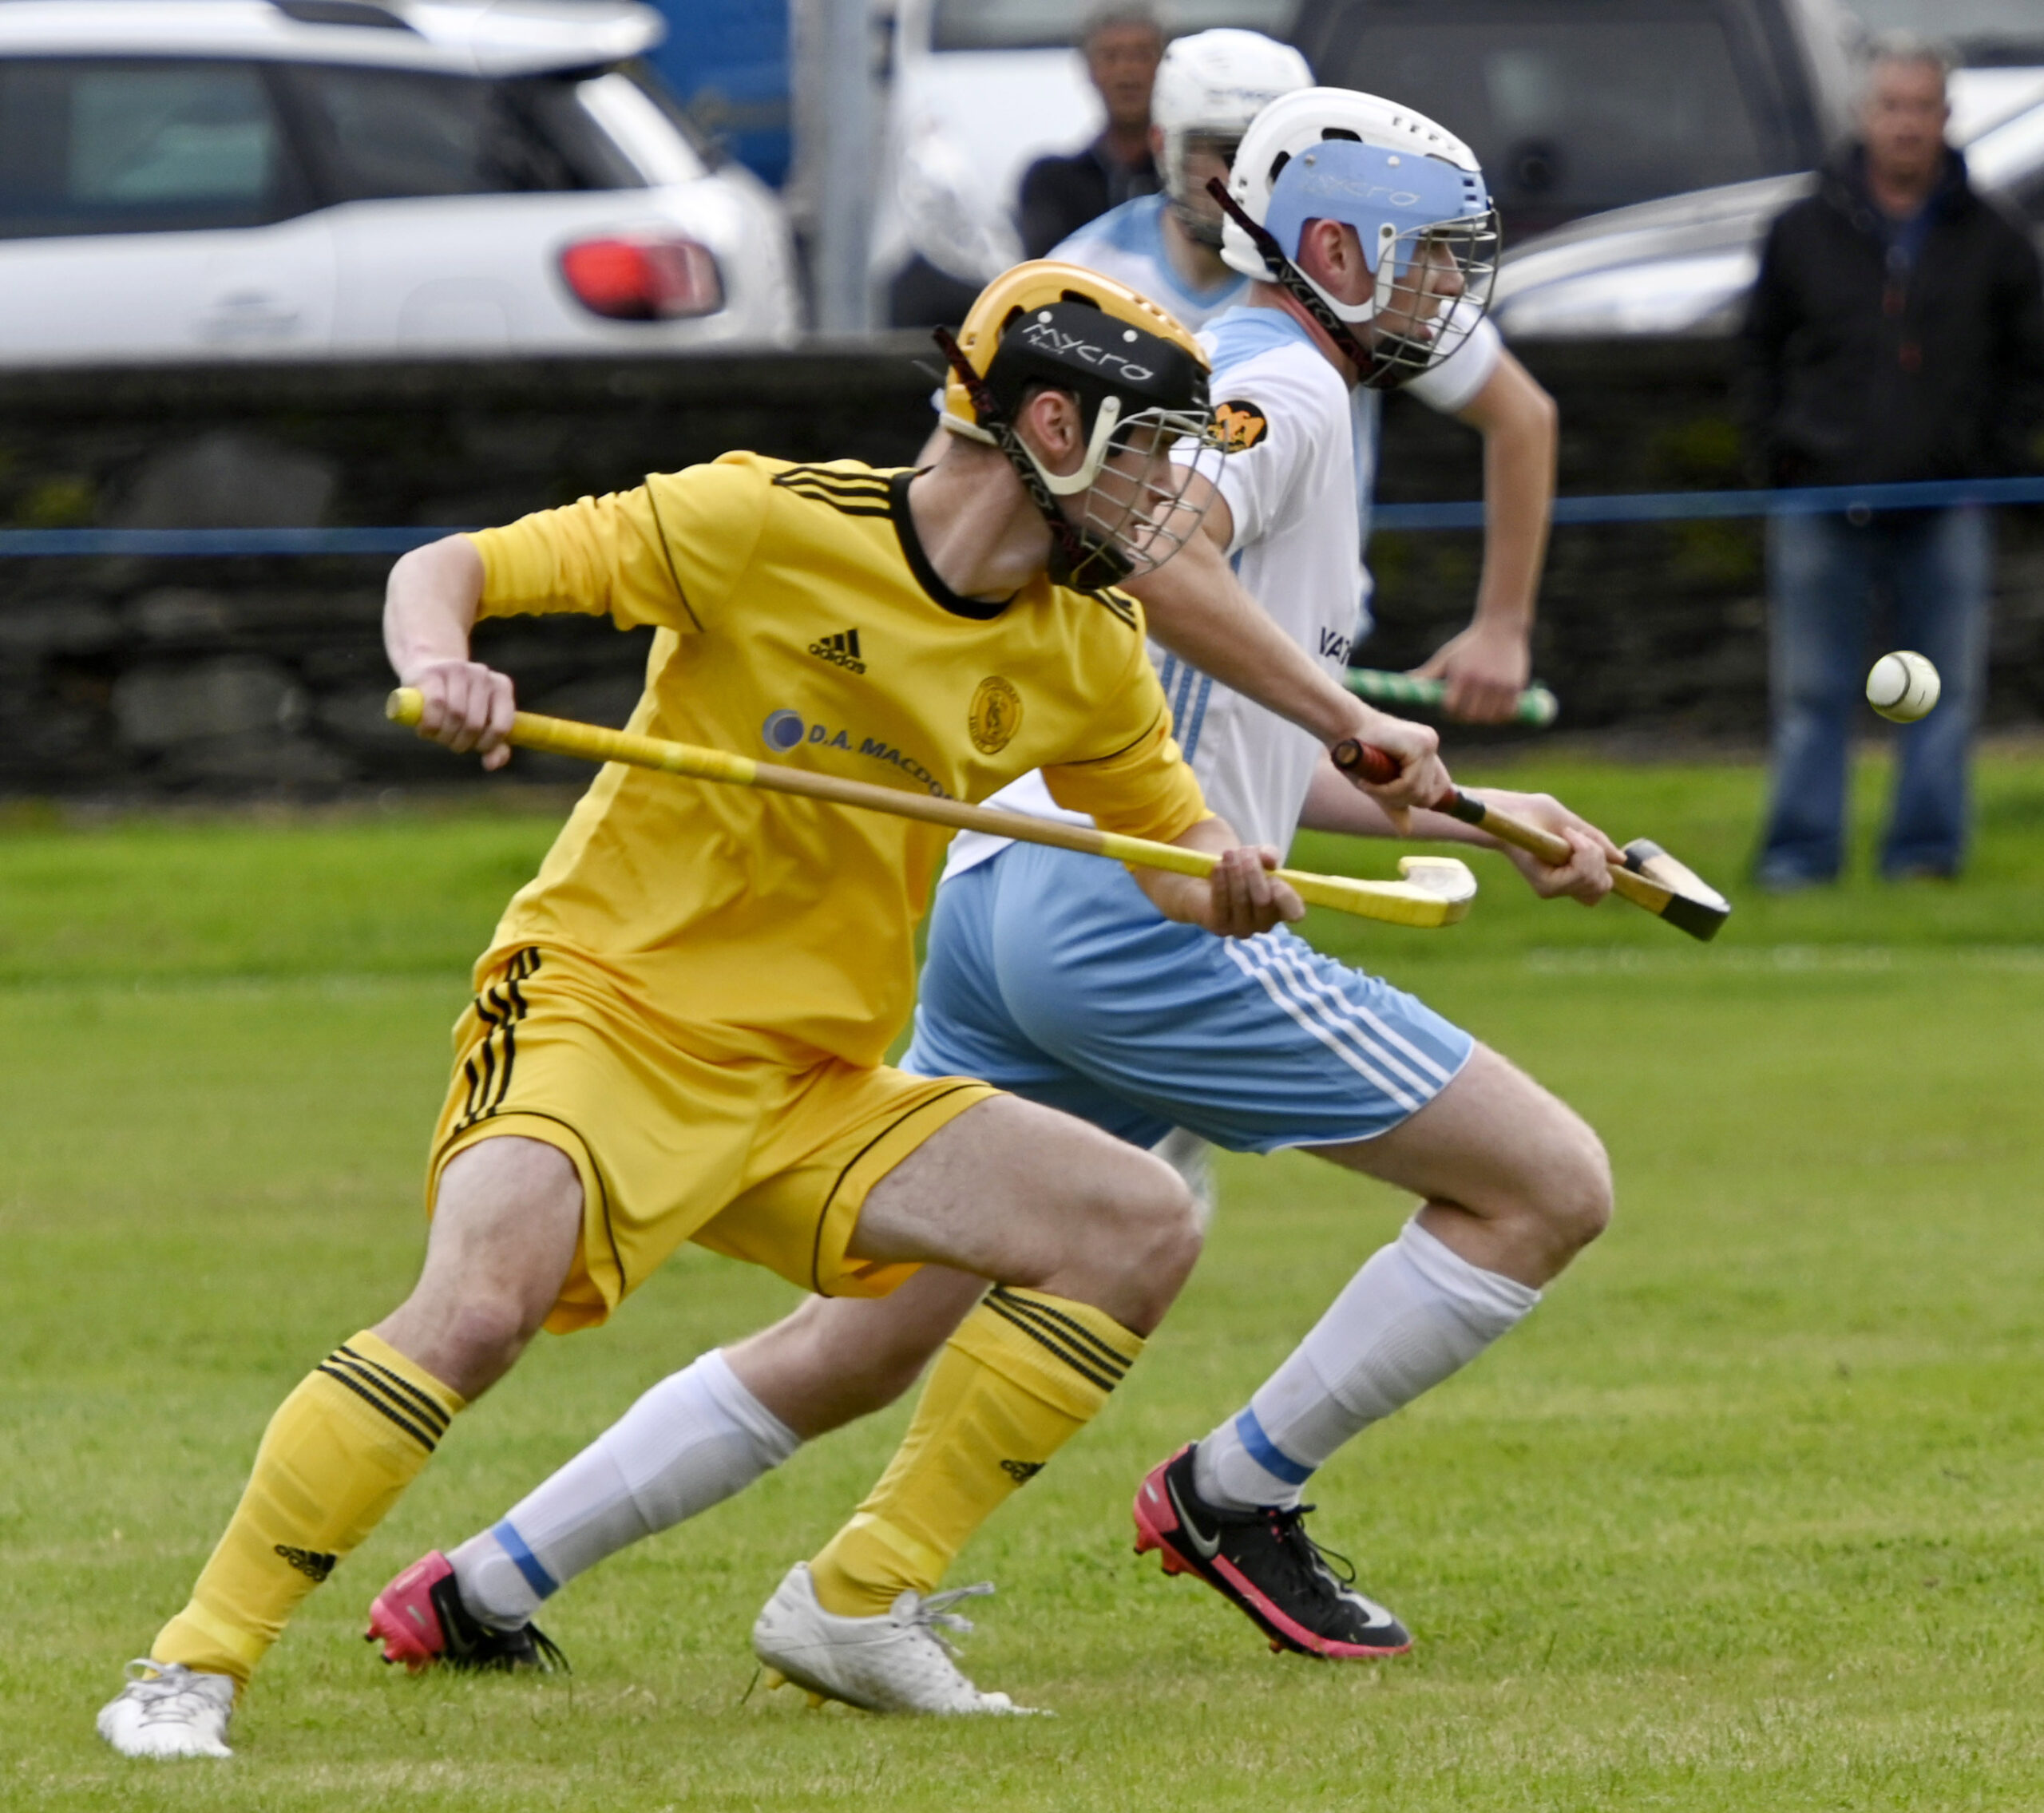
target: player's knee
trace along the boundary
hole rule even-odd
[[[1608,1155],[1600,1139],[1589,1126],[1571,1114],[1572,1122],[1543,1182],[1541,1194],[1541,1217],[1555,1244],[1570,1256],[1587,1246],[1606,1231],[1614,1209],[1613,1179]]]
[[[536,1308],[517,1292],[484,1288],[465,1293],[442,1313],[442,1345],[466,1378],[497,1377],[510,1367],[541,1325],[546,1312],[544,1307]]]
[[[1197,1202],[1184,1180],[1168,1164],[1145,1154],[1142,1165],[1131,1168],[1117,1190],[1107,1220],[1111,1229],[1111,1256],[1115,1269],[1147,1317],[1160,1318],[1196,1262],[1203,1241]]]

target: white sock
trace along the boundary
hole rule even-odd
[[[719,1352],[713,1350],[648,1390],[619,1421],[518,1504],[497,1525],[465,1542],[450,1555],[463,1601],[474,1617],[502,1629],[521,1625],[561,1585],[629,1544],[671,1526],[731,1496],[787,1459],[801,1443],[736,1377]]]
[[[1453,1374],[1515,1325],[1539,1301],[1538,1290],[1468,1263],[1414,1221],[1365,1264],[1308,1336],[1254,1395],[1248,1406],[1201,1442],[1195,1455],[1195,1487],[1209,1502],[1237,1510],[1297,1504],[1306,1479],[1344,1443]]]

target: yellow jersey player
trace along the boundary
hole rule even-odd
[[[970,1324],[949,1439],[974,1460],[1032,1472],[1100,1408],[1190,1271],[1199,1243],[1192,1201],[1167,1165],[1078,1121],[964,1078],[914,1078],[881,1062],[911,1004],[913,931],[942,859],[946,833],[913,821],[610,766],[597,778],[480,960],[427,1169],[430,1236],[420,1279],[401,1306],[323,1358],[272,1417],[238,1509],[191,1594],[98,1718],[102,1736],[130,1756],[223,1756],[234,1702],[295,1609],[377,1526],[463,1409],[507,1372],[534,1333],[598,1324],[683,1241],[759,1264],[820,1295],[884,1296],[930,1261],[992,1281],[999,1311]],[[1111,582],[1161,564],[1198,526],[1175,445],[1210,437],[1205,357],[1176,322],[1119,284],[1068,267],[1037,264],[1007,274],[970,374],[983,429],[924,473],[782,463],[743,453],[406,556],[390,577],[386,639],[399,679],[426,695],[425,734],[500,766],[513,707],[510,682],[468,655],[479,616],[570,610],[657,629],[633,729],[976,801],[1039,768],[1060,803],[1114,829],[1224,853],[1209,880],[1143,870],[1138,882],[1170,918],[1246,937],[1303,912],[1266,849],[1238,848],[1180,758],[1137,608]],[[390,1658],[513,1664],[542,1655],[529,1629],[493,1637],[462,1617],[446,1562],[431,1557],[378,1599],[376,1629]],[[952,1667],[929,1607],[873,1621],[894,1669],[921,1670],[957,1710],[1004,1710]],[[1402,749],[1407,798],[1432,798],[1444,778],[1417,727]],[[775,1380],[731,1368],[730,1402],[771,1424]]]

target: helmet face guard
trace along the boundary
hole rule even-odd
[[[1211,501],[1222,453],[1210,409],[1184,411],[1151,407],[1127,416],[1111,434],[1103,457],[1094,467],[1078,532],[1091,556],[1075,576],[1062,581],[1083,591],[1140,576],[1163,564],[1197,532]],[[1103,573],[1115,566],[1113,576],[1097,581],[1090,576],[1095,562]],[[1174,448],[1190,449],[1174,459]],[[1197,501],[1188,497],[1198,485]]]
[[[1489,307],[1499,256],[1499,224],[1479,164],[1466,145],[1434,122],[1393,102],[1353,90],[1321,88],[1292,93],[1272,103],[1246,133],[1224,193],[1209,184],[1227,217],[1222,256],[1236,271],[1283,287],[1356,367],[1362,384],[1393,388],[1444,361],[1465,341]],[[1307,224],[1329,219],[1356,231],[1372,292],[1361,303],[1344,303],[1301,271],[1297,261]]]
[[[1294,297],[1358,371],[1358,382],[1369,388],[1395,389],[1439,364],[1459,349],[1487,311],[1497,267],[1500,231],[1495,211],[1404,228],[1379,222],[1374,244],[1358,225],[1365,263],[1375,279],[1372,298],[1361,305],[1341,305],[1301,271],[1278,236],[1252,220],[1217,178],[1208,187],[1227,216],[1245,232],[1273,274],[1272,279]],[[1306,220],[1340,216],[1307,215],[1299,220],[1290,240],[1295,251]],[[1372,329],[1366,339],[1354,330],[1367,323]]]
[[[1167,204],[1186,237],[1218,252],[1223,243],[1223,215],[1208,215],[1194,206],[1190,198],[1185,164],[1187,155],[1202,152],[1215,157],[1230,170],[1241,141],[1240,134],[1195,132],[1186,134],[1171,160],[1167,181]]]
[[[1158,567],[1195,532],[1213,494],[1209,488],[1196,505],[1186,496],[1202,477],[1210,481],[1220,457],[1202,360],[1191,345],[1137,327],[1079,295],[1069,295],[1035,308],[1012,309],[984,374],[975,369],[957,338],[940,328],[935,335],[972,410],[972,421],[948,406],[944,419],[949,428],[998,447],[1008,457],[1052,532],[1050,576],[1056,584],[1093,592]],[[1021,437],[1014,426],[1030,395],[1047,387],[1072,396],[1079,410],[1085,450],[1074,472],[1053,473]],[[1195,445],[1192,460],[1173,460],[1172,449],[1189,441]],[[1063,501],[1084,497],[1075,521]]]

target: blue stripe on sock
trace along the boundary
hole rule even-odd
[[[1315,1469],[1297,1463],[1281,1452],[1271,1441],[1251,1408],[1246,1408],[1235,1419],[1235,1433],[1253,1459],[1268,1472],[1292,1486],[1301,1486],[1310,1479]]]
[[[543,1599],[558,1591],[559,1584],[535,1557],[511,1523],[506,1519],[493,1527],[491,1533],[515,1564],[530,1586]]]

